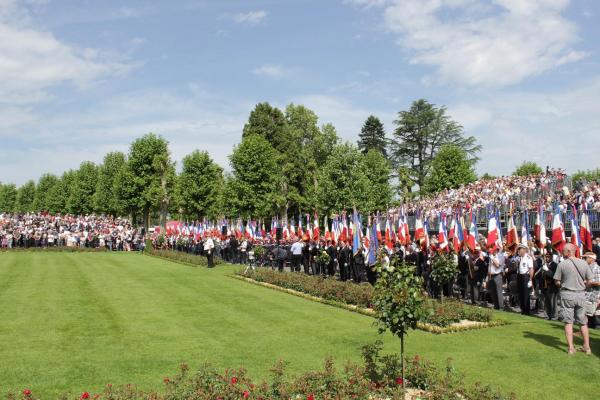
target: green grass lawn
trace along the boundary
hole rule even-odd
[[[219,367],[245,367],[254,378],[267,378],[269,369],[277,358],[288,360],[291,373],[320,368],[325,357],[334,356],[342,365],[345,360],[359,360],[359,346],[379,338],[371,318],[229,278],[234,266],[220,266],[212,270],[190,267],[138,254],[92,253],[6,253],[0,253],[0,393],[27,387],[47,398],[65,392],[99,391],[106,383],[118,384],[135,383],[142,389],[160,388],[163,377],[175,373],[180,362],[185,361],[193,368],[207,361]],[[600,336],[596,330],[592,335],[593,356],[587,357],[580,353],[570,357],[566,355],[561,324],[506,313],[513,325],[445,335],[435,335],[419,331],[410,334],[407,340],[407,351],[443,364],[449,356],[470,382],[491,383],[506,391],[514,391],[521,398],[591,399],[600,397]],[[396,351],[400,345],[392,336],[383,336],[387,351]]]

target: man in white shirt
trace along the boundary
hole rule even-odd
[[[292,267],[293,271],[300,271],[300,264],[302,256],[302,251],[304,246],[301,240],[297,239],[295,243],[293,243],[291,247],[292,257]]]
[[[210,268],[214,267],[213,253],[214,251],[214,242],[211,236],[210,236],[205,240],[203,248],[205,254],[207,258],[208,266]]]
[[[519,260],[517,275],[517,287],[521,312],[522,315],[530,315],[530,290],[531,290],[534,272],[533,259],[529,252],[528,246],[519,245],[517,250],[518,254],[518,262]]]
[[[491,250],[488,274],[488,291],[492,298],[494,304],[494,308],[498,310],[502,308],[504,303],[503,288],[503,280],[506,257],[504,251],[499,249],[495,246]]]

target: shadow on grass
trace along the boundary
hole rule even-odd
[[[532,339],[546,346],[551,347],[566,352],[567,350],[566,339],[564,335],[564,325],[553,325],[552,326],[556,331],[556,335],[548,335],[527,331],[523,332],[524,338],[528,339]],[[590,336],[590,346],[592,350],[592,354],[599,358],[600,358],[600,339],[591,335]],[[574,338],[574,344],[576,348],[583,346],[583,340],[581,337],[576,335]],[[574,327],[575,332],[579,331],[579,327]]]

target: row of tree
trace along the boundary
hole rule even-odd
[[[462,127],[447,116],[444,107],[437,107],[424,100],[418,100],[406,111],[399,112],[392,138],[388,139],[380,120],[370,115],[364,125],[357,145],[341,141],[333,124],[319,126],[317,114],[302,105],[289,104],[283,111],[266,103],[257,104],[244,127],[241,140],[229,157],[231,172],[226,172],[204,151],[194,151],[183,158],[180,173],[176,172],[175,163],[171,158],[167,142],[163,137],[150,133],[136,140],[131,144],[128,154],[113,152],[107,154],[99,166],[86,160],[77,170],[68,170],[60,176],[45,173],[37,182],[29,181],[17,188],[14,184],[0,184],[0,210],[21,212],[45,210],[54,213],[88,214],[93,212],[142,218],[146,226],[152,218],[163,224],[167,215],[188,220],[228,217],[259,218],[294,216],[315,211],[324,215],[358,207],[363,213],[384,210],[396,201],[395,192],[405,198],[414,195],[415,186],[423,193],[429,193],[475,180],[474,165],[480,148],[473,137],[464,137]]]

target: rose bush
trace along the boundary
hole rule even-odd
[[[109,384],[99,393],[84,392],[79,395],[64,394],[59,398],[66,399],[128,400],[177,400],[181,399],[196,400],[236,400],[241,399],[264,400],[343,400],[347,399],[368,400],[385,399],[394,400],[405,399],[401,384],[412,390],[421,390],[417,396],[422,399],[502,400],[516,398],[513,394],[507,396],[488,386],[479,384],[467,385],[453,367],[450,359],[444,370],[418,356],[407,362],[406,375],[403,382],[400,376],[400,358],[396,355],[382,355],[383,344],[379,342],[362,347],[363,364],[348,363],[343,369],[337,369],[332,359],[326,359],[322,370],[308,372],[299,376],[291,377],[286,374],[285,363],[279,360],[272,369],[270,383],[264,382],[256,383],[251,380],[244,369],[230,369],[220,370],[208,365],[202,366],[193,374],[187,364],[182,364],[177,374],[171,377],[163,378],[163,389],[159,391],[144,391],[131,384],[116,388]],[[8,400],[40,398],[29,389],[24,389],[20,395],[9,393]]]

